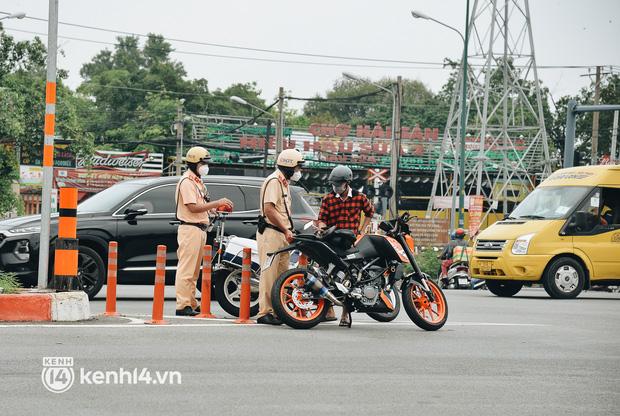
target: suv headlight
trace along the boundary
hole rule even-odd
[[[534,237],[535,233],[524,235],[517,238],[514,243],[511,250],[512,254],[519,255],[523,255],[527,254],[530,242],[533,237]]]
[[[15,234],[30,234],[39,233],[41,230],[40,226],[34,226],[30,227],[27,227],[15,228],[8,230],[10,233]]]

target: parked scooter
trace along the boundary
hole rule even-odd
[[[213,266],[214,295],[221,307],[228,313],[234,316],[239,316],[241,292],[241,277],[243,253],[243,247],[251,247],[251,282],[250,313],[251,317],[259,312],[258,294],[260,267],[256,240],[233,236],[225,236],[225,229],[226,219],[229,213],[225,212],[218,212],[211,222],[216,225],[216,233],[213,246]]]
[[[233,235],[225,236],[225,226],[228,213],[218,211],[212,221],[216,230],[213,247],[214,253],[212,270],[213,270],[214,297],[225,311],[234,316],[239,316],[241,292],[241,278],[243,251],[246,247],[251,248],[251,281],[250,316],[258,315],[259,309],[258,298],[260,274],[260,267],[257,244],[256,240],[239,237]],[[290,268],[297,268],[300,252],[292,251],[290,259]],[[243,224],[257,225],[257,220],[246,220]]]

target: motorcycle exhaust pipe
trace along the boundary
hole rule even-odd
[[[308,288],[321,297],[327,299],[335,305],[343,307],[343,303],[338,300],[323,284],[321,281],[314,276],[308,273],[307,278],[306,287]]]

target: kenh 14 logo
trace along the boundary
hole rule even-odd
[[[63,393],[69,390],[74,385],[75,377],[73,366],[74,364],[73,357],[43,357],[43,369],[41,374],[41,378],[44,386],[47,390],[53,393]]]

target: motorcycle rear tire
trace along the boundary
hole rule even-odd
[[[304,279],[309,271],[304,268],[298,268],[287,271],[279,276],[274,283],[271,295],[273,310],[278,318],[287,325],[295,329],[311,329],[323,321],[331,303],[326,300],[322,299],[321,300],[323,304],[322,309],[313,316],[312,319],[298,319],[292,316],[290,308],[283,304],[281,294],[283,287],[290,278],[295,275],[303,275]]]

